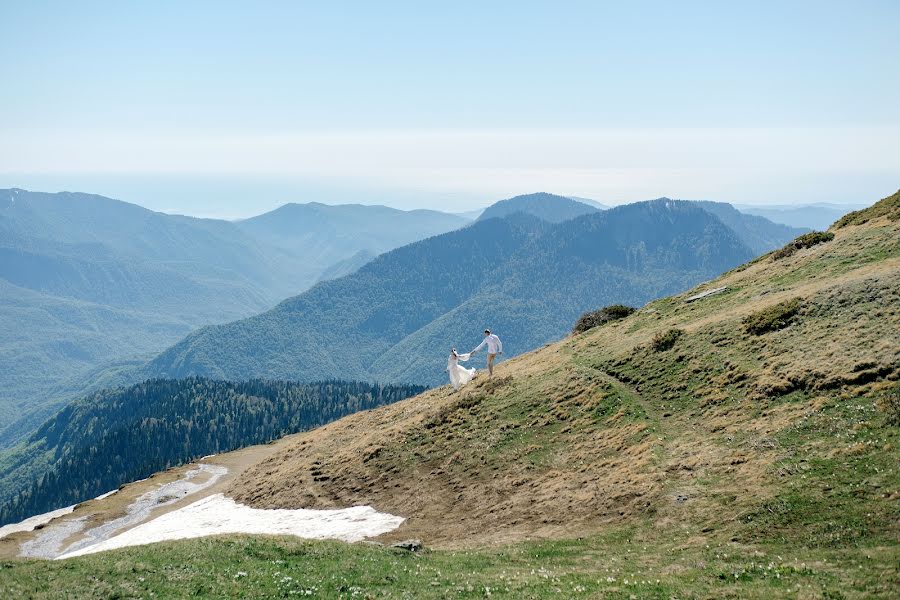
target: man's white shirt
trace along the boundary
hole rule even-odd
[[[502,351],[502,343],[497,335],[491,334],[485,338],[472,352],[476,352],[486,345],[490,354],[496,354]]]

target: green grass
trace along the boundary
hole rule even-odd
[[[652,346],[655,351],[659,352],[671,349],[680,338],[684,335],[684,330],[673,328],[655,335],[652,341]]]
[[[747,316],[743,321],[743,323],[747,332],[756,335],[761,335],[768,332],[778,330],[790,325],[794,318],[800,310],[802,302],[799,298],[789,299]]]
[[[778,495],[741,520],[747,525],[742,535],[749,539],[765,539],[786,543],[795,542],[811,547],[848,547],[871,544],[896,546],[900,531],[900,506],[886,498],[900,487],[896,448],[900,440],[900,430],[889,423],[889,417],[869,398],[851,397],[835,400],[774,436],[781,455],[769,474],[782,484]],[[824,447],[832,449],[826,453],[813,451]]]
[[[220,537],[139,547],[63,561],[12,560],[0,563],[0,596],[7,598],[304,598],[645,598],[772,598],[789,597],[860,598],[889,597],[897,582],[896,555],[882,547],[860,547],[840,552],[825,548],[808,549],[795,545],[711,543],[686,530],[671,531],[642,528],[617,530],[607,535],[576,540],[535,542],[465,552],[431,551],[416,553],[367,545],[302,541],[295,538],[265,537]]]

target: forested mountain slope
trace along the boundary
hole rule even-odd
[[[261,377],[313,380],[341,376],[355,379],[436,383],[444,381],[445,356],[451,346],[475,346],[484,327],[491,327],[503,338],[508,355],[520,353],[561,336],[582,311],[598,304],[618,302],[637,305],[716,275],[754,256],[752,251],[717,218],[689,202],[653,201],[600,211],[554,225],[519,212],[507,218],[482,220],[467,228],[425,240],[381,255],[352,275],[323,283],[261,315],[232,323],[204,328],[161,354],[140,373],[147,377],[180,377],[193,374],[226,379]]]
[[[0,190],[0,331],[0,430],[29,411],[41,411],[62,382],[108,360],[158,351],[200,325],[236,319],[266,309],[294,288],[287,284],[291,264],[274,249],[266,249],[230,223],[160,214],[130,204],[90,194],[48,194],[19,190]]]
[[[237,383],[191,378],[183,380],[152,380],[124,388],[98,392],[66,406],[16,448],[0,455],[0,525],[85,500],[124,484],[199,457],[270,441],[291,433],[313,428],[351,413],[388,404],[423,391],[419,386],[385,386],[339,381],[309,384],[257,380]]]
[[[483,211],[478,218],[479,221],[495,218],[502,218],[518,212],[526,213],[552,223],[558,223],[601,210],[598,206],[578,199],[546,193],[533,193],[514,197],[496,202]]]
[[[742,240],[759,255],[781,246],[810,229],[802,227],[794,227],[773,222],[763,217],[741,212],[729,203],[706,201],[696,201],[699,206],[718,217],[723,223],[735,231]]]
[[[157,213],[132,204],[96,195],[66,192],[53,194],[14,189],[0,191],[0,332],[0,447],[5,446],[48,416],[53,409],[85,387],[84,378],[101,365],[159,352],[199,326],[229,321],[261,312],[310,287],[327,269],[353,271],[365,256],[461,226],[468,220],[434,211],[400,211],[383,207],[302,205],[314,211],[288,217],[280,210],[240,223]],[[282,226],[278,231],[265,228],[265,224]]]

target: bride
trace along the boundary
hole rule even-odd
[[[449,372],[450,381],[454,389],[457,390],[474,378],[476,371],[474,368],[468,369],[459,365],[458,362],[461,361],[465,362],[471,357],[471,353],[459,354],[453,347],[449,356],[447,371]]]

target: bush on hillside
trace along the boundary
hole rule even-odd
[[[573,327],[573,333],[578,334],[589,330],[595,327],[603,325],[611,321],[622,319],[634,313],[636,309],[632,307],[620,304],[611,305],[595,311],[587,312],[581,315]]]
[[[663,332],[658,333],[652,340],[652,348],[657,352],[671,349],[675,345],[676,341],[684,335],[684,330],[673,328]]]
[[[790,256],[800,249],[806,248],[830,241],[834,238],[834,234],[830,232],[824,232],[815,231],[801,235],[781,248],[773,253],[773,260],[778,260]]]
[[[743,323],[746,331],[751,334],[758,335],[781,329],[789,325],[800,309],[802,304],[800,298],[795,298],[777,304],[752,314],[744,318]]]

